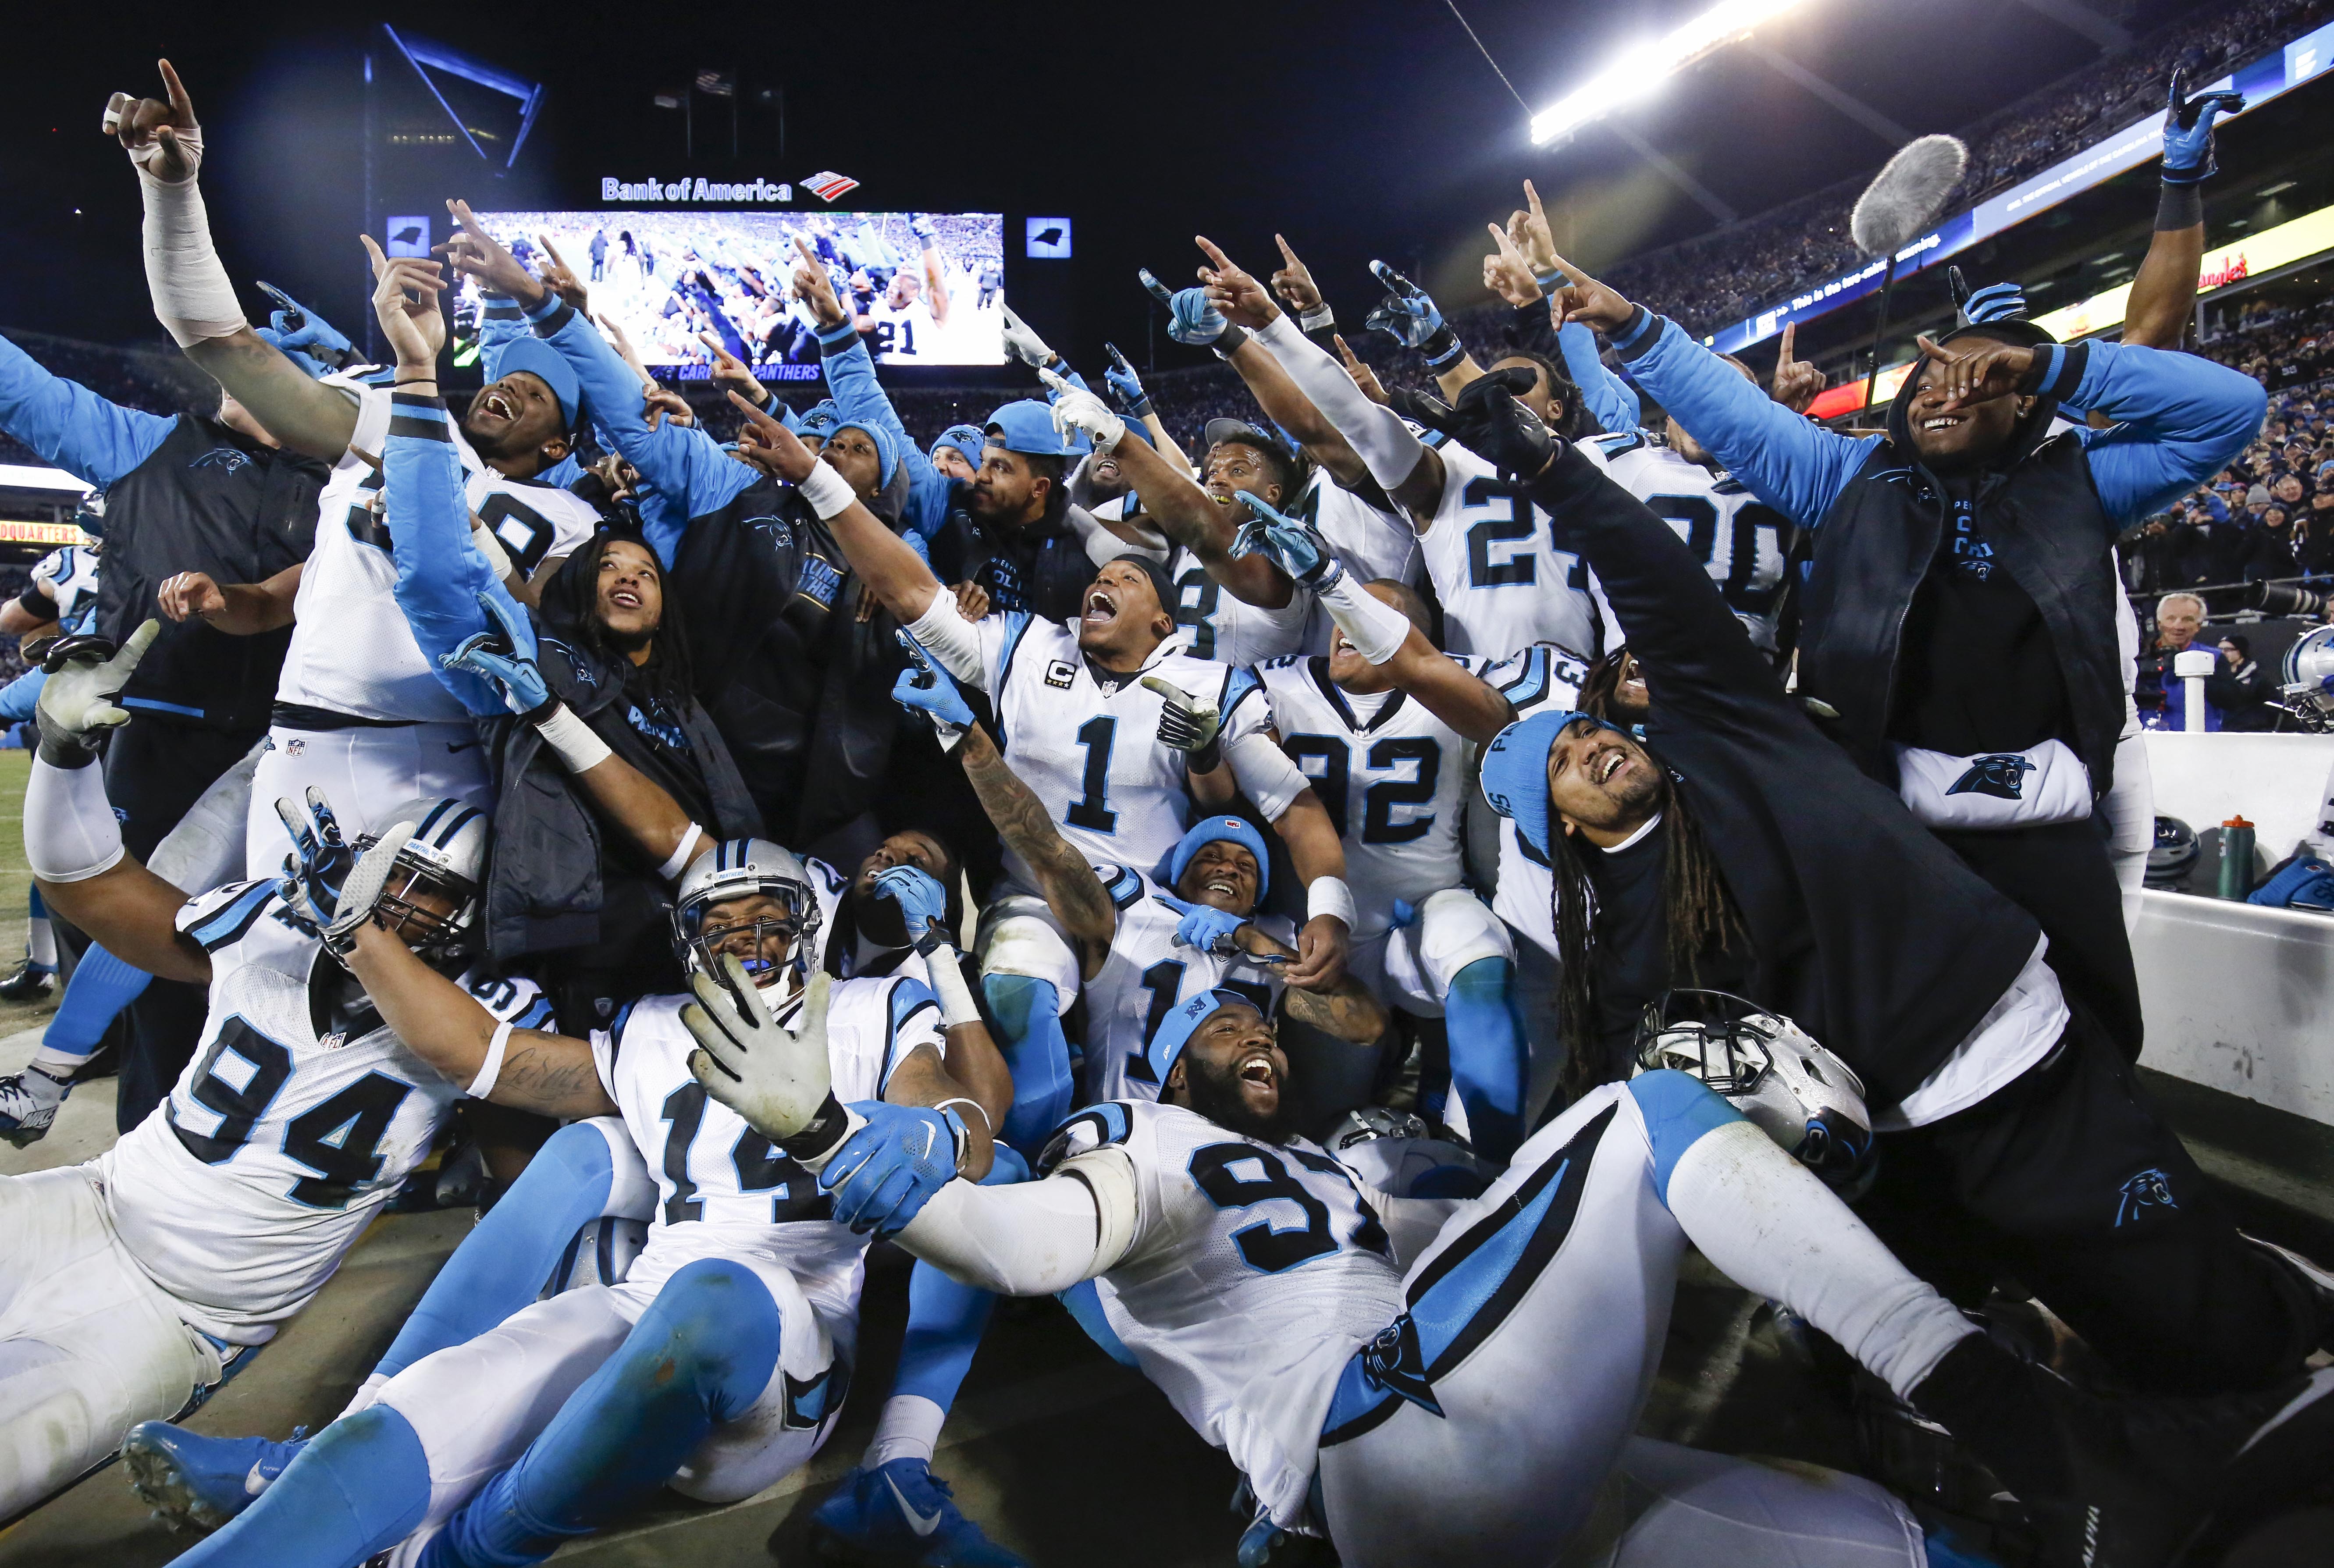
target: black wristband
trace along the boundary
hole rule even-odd
[[[832,1152],[844,1138],[849,1127],[849,1113],[830,1091],[820,1108],[801,1131],[781,1141],[779,1147],[791,1159],[802,1161],[822,1158]]]
[[[17,601],[18,605],[29,614],[45,624],[58,620],[58,604],[42,592],[36,583],[28,583]]]
[[[71,737],[52,733],[46,726],[39,723],[36,710],[35,726],[39,734],[36,753],[39,759],[59,769],[72,771],[88,765],[98,758],[95,750]]]
[[[1439,372],[1455,363],[1465,351],[1452,329],[1445,325],[1430,337],[1417,351],[1424,358],[1429,368]]]
[[[1223,331],[1210,347],[1220,358],[1227,359],[1248,341],[1249,334],[1245,329],[1235,323],[1227,323]]]
[[[1189,754],[1186,771],[1194,775],[1212,774],[1222,765],[1222,738],[1220,733],[1216,737],[1211,738],[1205,746]]]
[[[2162,183],[2158,210],[2153,226],[2156,232],[2182,230],[2203,224],[2203,207],[2200,186],[2196,183]]]

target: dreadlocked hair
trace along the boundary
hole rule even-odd
[[[618,526],[603,526],[571,559],[560,574],[580,600],[571,630],[577,641],[603,666],[631,671],[626,677],[627,688],[641,695],[676,703],[690,701],[693,688],[693,669],[682,618],[673,613],[669,597],[652,638],[649,659],[633,671],[626,650],[609,634],[596,609],[598,573],[608,547],[616,543],[628,543],[647,551],[658,576],[660,589],[670,592],[664,566],[641,534]]]
[[[1627,1077],[1631,1064],[1625,1054],[1616,1059],[1606,1056],[1597,1037],[1592,963],[1597,913],[1586,856],[1602,851],[1560,826],[1551,842],[1552,898],[1560,972],[1558,1014],[1567,1054],[1558,1086],[1559,1104],[1568,1104],[1597,1084]],[[1708,850],[1685,796],[1665,773],[1660,806],[1664,853],[1663,886],[1667,986],[1697,986],[1700,956],[1712,947],[1728,951],[1738,924],[1717,862]]]

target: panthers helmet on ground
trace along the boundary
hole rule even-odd
[[[2144,879],[2146,887],[2168,890],[2178,888],[2196,865],[2202,851],[2195,831],[2180,819],[2160,814],[2155,818],[2153,843],[2150,850]]]
[[[799,974],[806,969],[808,956],[816,952],[821,916],[810,873],[798,856],[770,841],[757,838],[727,840],[696,860],[685,874],[678,890],[672,916],[676,950],[686,967],[716,973],[715,955],[703,936],[708,913],[719,904],[758,893],[777,899],[788,908],[789,918],[783,921],[767,917],[756,921],[757,945],[765,928],[785,928],[791,935],[784,957],[774,963],[759,958],[745,965],[758,985],[768,985],[790,969]]]
[[[1789,1020],[1725,992],[1680,988],[1648,1005],[1640,1028],[1636,1071],[1678,1070],[1699,1079],[1836,1189],[1853,1197],[1867,1186],[1875,1167],[1875,1143],[1862,1083],[1851,1068]]]
[[[404,931],[416,952],[444,955],[468,948],[478,918],[491,830],[487,815],[479,808],[451,798],[420,798],[408,802],[381,815],[381,822],[415,822],[415,830],[396,855],[395,871],[376,905],[383,921]],[[453,912],[446,916],[413,903],[412,895],[425,891],[453,905]],[[377,841],[377,834],[366,833],[353,846],[360,855]]]
[[[2334,624],[2315,629],[2294,642],[2284,656],[2280,704],[2308,730],[2321,733],[2334,731]]]

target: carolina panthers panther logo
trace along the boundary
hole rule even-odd
[[[227,475],[231,476],[250,466],[251,460],[244,452],[230,447],[216,447],[190,460],[188,467],[192,468],[217,467],[224,470]]]
[[[691,749],[686,734],[680,725],[652,718],[636,705],[628,705],[626,717],[635,731],[673,750],[685,751]]]
[[[2015,801],[2022,798],[2023,775],[2038,766],[2022,754],[1991,754],[1974,757],[1969,769],[1945,792],[1949,794],[1973,793]]]
[[[2148,1168],[2127,1178],[2119,1190],[2119,1202],[2115,1226],[2119,1227],[2129,1220],[2136,1219],[2148,1207],[2158,1207],[2176,1209],[2178,1206],[2169,1188],[2167,1175],[2159,1168]]]

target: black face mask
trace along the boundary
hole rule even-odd
[[[1260,1117],[1246,1101],[1236,1069],[1216,1070],[1192,1053],[1182,1057],[1186,1071],[1186,1096],[1190,1108],[1226,1129],[1275,1145],[1284,1145],[1295,1135],[1294,1116],[1285,1076],[1280,1082],[1280,1094],[1272,1113]]]

